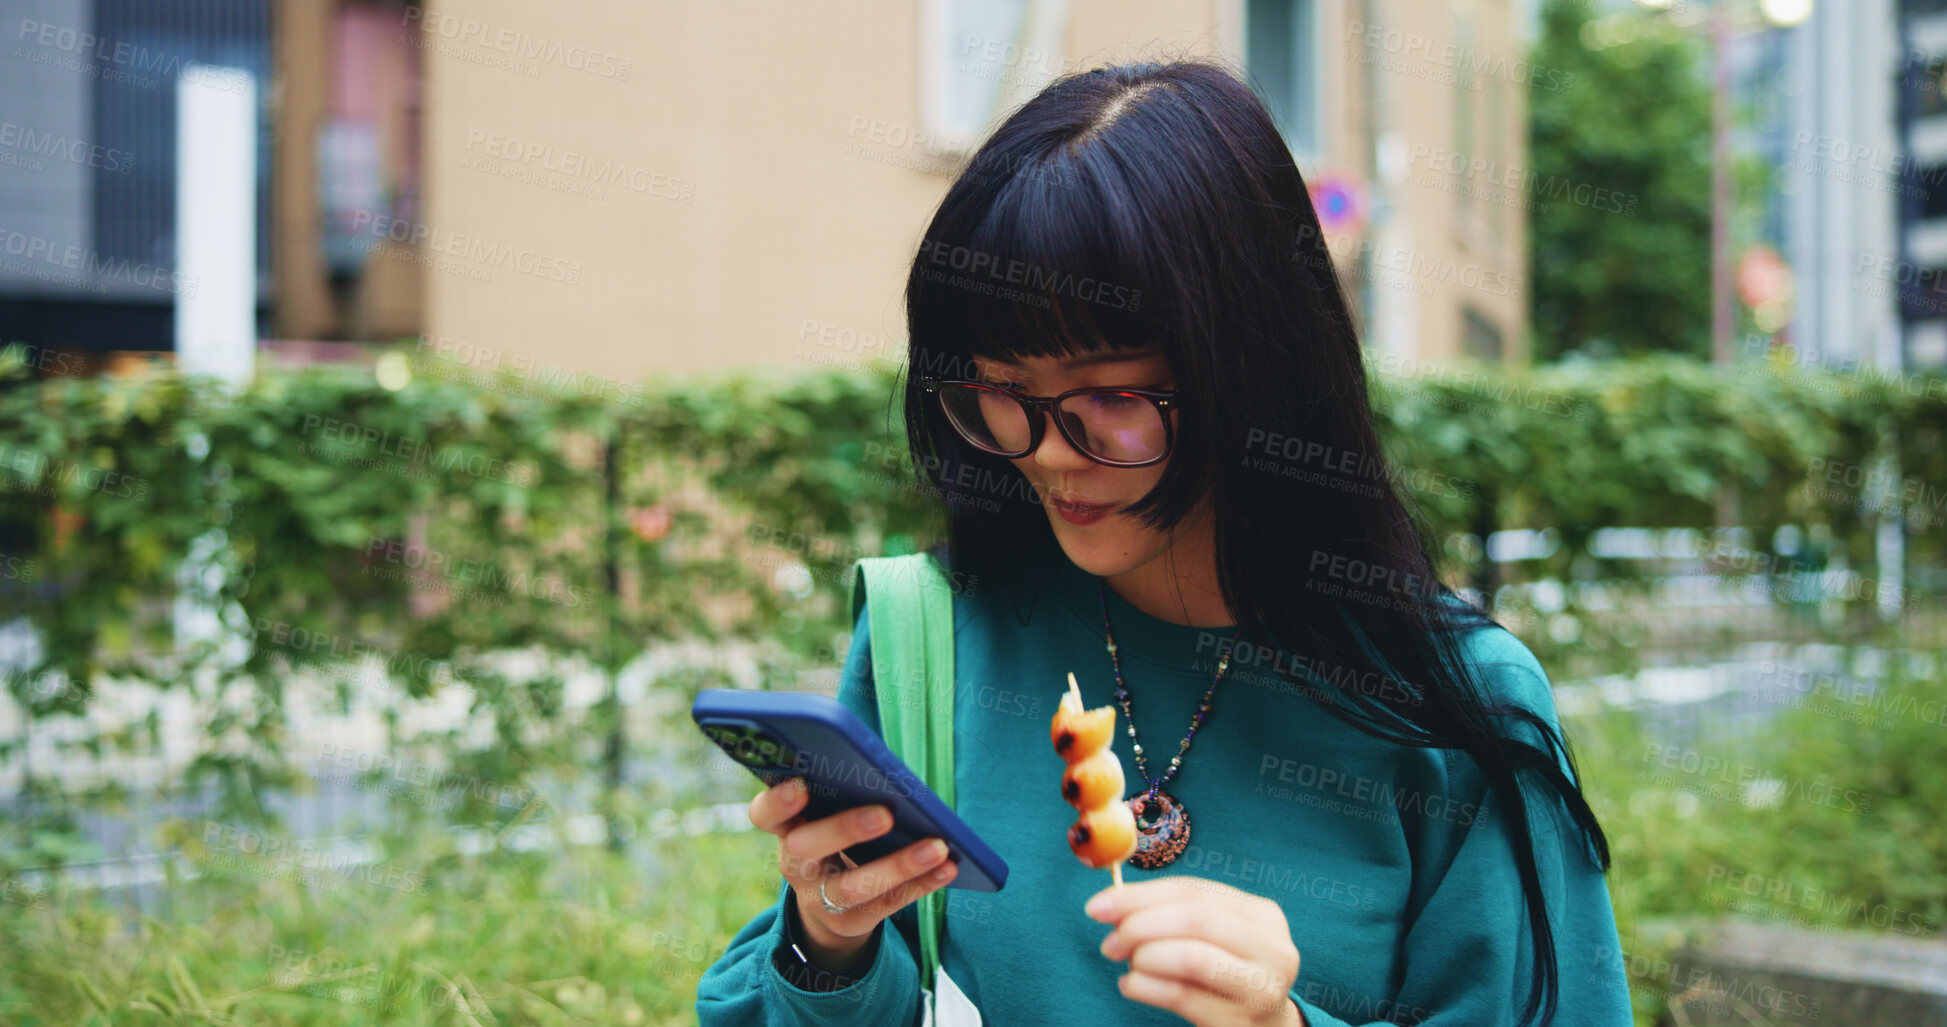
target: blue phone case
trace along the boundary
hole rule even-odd
[[[1004,886],[1007,864],[928,788],[922,780],[841,702],[819,694],[704,688],[693,703],[691,716],[705,735],[769,786],[791,777],[805,777],[809,795],[804,818],[810,821],[862,805],[885,804],[894,814],[894,825],[886,834],[843,850],[859,866],[924,838],[939,837],[947,843],[950,856],[960,867],[949,887],[996,893]]]

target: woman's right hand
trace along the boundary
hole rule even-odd
[[[828,861],[843,849],[880,836],[891,828],[892,816],[885,805],[859,807],[807,822],[801,815],[807,801],[804,778],[790,778],[758,794],[749,805],[749,818],[754,826],[778,837],[780,870],[793,889],[812,950],[805,954],[823,970],[843,971],[865,947],[878,923],[918,898],[951,882],[958,865],[945,859],[946,843],[936,838],[923,839],[866,864],[846,869],[833,868]],[[829,876],[825,893],[846,912],[830,914],[818,899],[818,887]]]

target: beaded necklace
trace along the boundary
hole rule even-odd
[[[1153,778],[1149,775],[1142,746],[1137,741],[1129,694],[1120,668],[1117,647],[1109,620],[1106,582],[1098,578],[1102,604],[1106,647],[1114,669],[1116,684],[1114,694],[1123,711],[1137,769],[1149,786],[1148,791],[1127,801],[1137,821],[1137,848],[1128,861],[1144,869],[1157,869],[1174,861],[1187,847],[1190,830],[1189,815],[1179,800],[1161,789],[1177,773],[1196,733],[1210,711],[1215,691],[1227,670],[1232,651],[1242,632],[1242,626],[1222,648],[1216,673],[1201,701],[1177,752],[1162,776]]]

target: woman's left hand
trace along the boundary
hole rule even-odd
[[[1304,1025],[1304,1018],[1289,996],[1301,962],[1282,909],[1277,903],[1213,880],[1179,875],[1105,889],[1090,899],[1085,911],[1093,918],[1115,926],[1101,946],[1106,958],[1128,961],[1132,971],[1118,980],[1125,997],[1177,1013],[1200,1027],[1262,1027],[1266,1025]]]

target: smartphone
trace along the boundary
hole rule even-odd
[[[893,813],[894,825],[888,832],[842,851],[854,865],[862,865],[924,838],[941,837],[959,871],[947,887],[996,893],[1006,883],[1007,864],[936,796],[880,738],[839,701],[819,694],[727,689],[703,689],[692,704],[691,717],[706,736],[768,786],[793,777],[804,777],[809,797],[802,817],[811,821],[862,805],[883,804]]]

